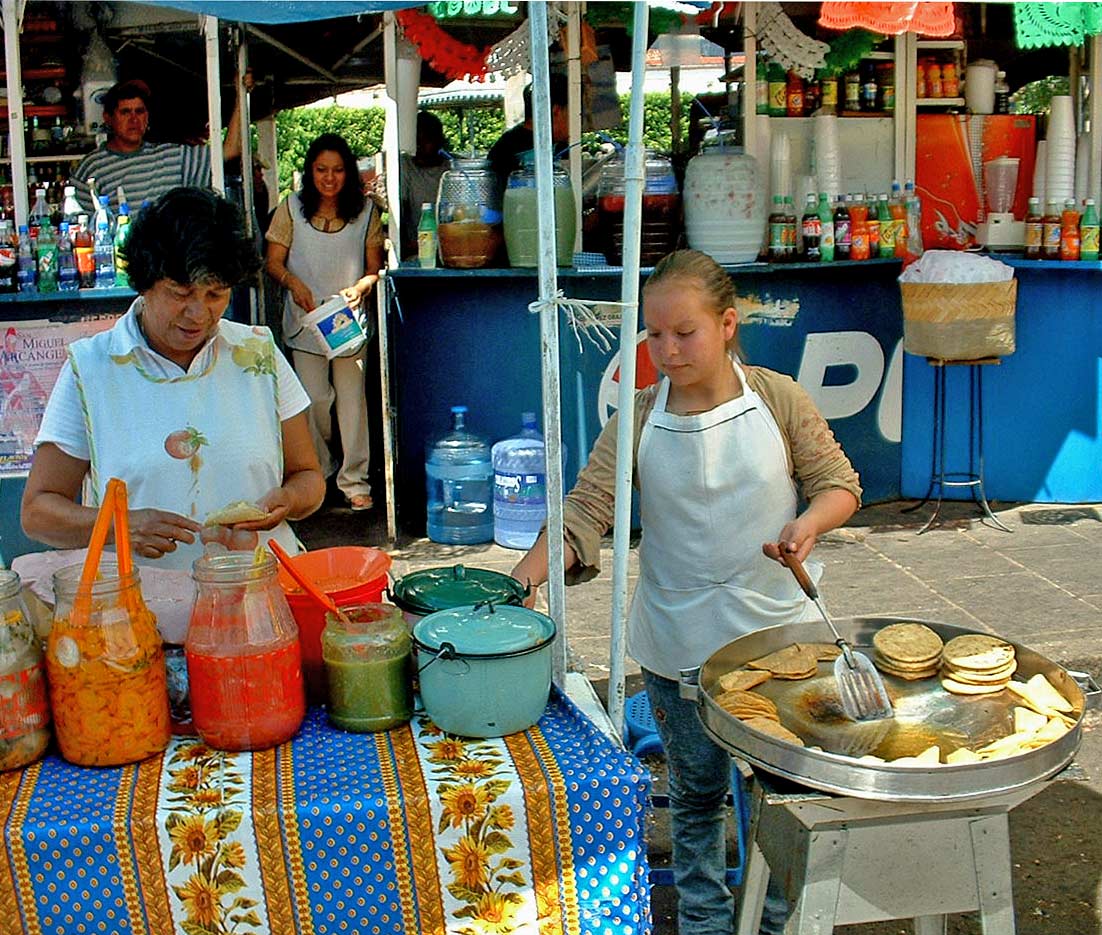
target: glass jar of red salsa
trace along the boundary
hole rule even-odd
[[[251,750],[267,748],[289,740],[300,727],[306,711],[298,632],[283,592],[278,583],[276,561],[269,553],[233,553],[200,557],[192,568],[198,591],[185,642],[192,722],[197,733],[208,746],[224,750]]]

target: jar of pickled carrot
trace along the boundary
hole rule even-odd
[[[81,766],[103,766],[135,763],[163,751],[171,735],[163,648],[154,615],[147,608],[141,595],[138,569],[123,577],[116,566],[103,563],[89,593],[80,593],[81,565],[65,567],[54,574],[55,612],[45,651],[50,699],[60,751],[66,760]]]
[[[49,742],[49,710],[42,652],[26,606],[21,595],[22,583],[18,573],[8,570],[0,570],[0,771],[21,767],[39,758]]]
[[[185,642],[192,722],[199,736],[208,746],[224,750],[254,750],[274,746],[290,739],[300,727],[306,711],[298,631],[277,576],[276,560],[268,553],[237,553],[201,557],[193,565],[197,594]]]

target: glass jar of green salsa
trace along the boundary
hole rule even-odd
[[[385,730],[409,722],[413,707],[411,643],[408,628],[398,608],[389,604],[375,603],[342,608],[347,623],[333,614],[326,614],[326,625],[322,635],[322,653],[328,680],[328,717],[334,725],[347,731],[366,732]]]

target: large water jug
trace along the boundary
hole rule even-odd
[[[493,446],[492,455],[494,474],[494,541],[504,547],[527,550],[533,545],[546,519],[546,468],[544,439],[539,431],[535,413],[526,411],[522,415],[522,429],[518,435],[498,442]]]
[[[427,501],[427,534],[432,541],[447,544],[474,544],[492,541],[494,532],[492,501],[493,470],[490,446],[485,439],[467,430],[465,423],[467,406],[456,406],[451,409],[453,421],[453,430],[428,447],[426,462]]]
[[[719,263],[728,264],[752,262],[756,260],[761,246],[766,219],[765,184],[754,157],[743,152],[741,147],[730,146],[722,139],[718,139],[691,159],[686,167],[683,197],[686,235],[690,247],[708,253]]]
[[[458,268],[480,268],[491,264],[502,245],[502,200],[497,176],[485,158],[456,158],[441,177],[436,207],[437,230],[440,256],[443,266]]]
[[[538,198],[534,166],[527,164],[523,167],[511,173],[503,196],[504,236],[511,267],[538,267],[539,240],[538,217]],[[573,260],[576,223],[574,195],[569,176],[564,170],[556,166],[553,170],[553,193],[556,235],[556,258],[558,266],[572,266]]]

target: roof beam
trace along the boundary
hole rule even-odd
[[[315,71],[329,81],[335,83],[339,83],[337,76],[330,71],[283,43],[264,31],[251,24],[244,24],[247,31],[279,50]]]
[[[383,32],[383,28],[381,24],[366,36],[344,55],[335,61],[331,67],[331,71],[335,72],[339,69],[354,56],[371,43],[382,36]]]

